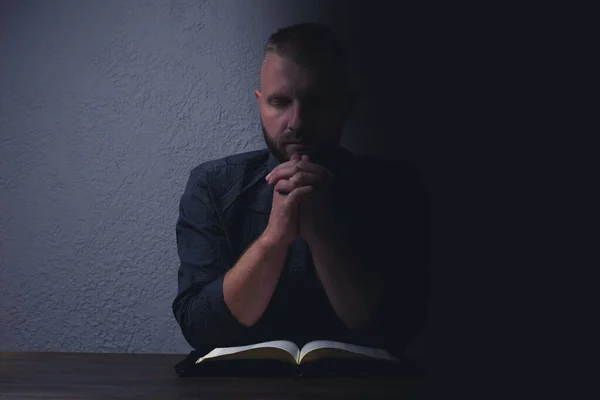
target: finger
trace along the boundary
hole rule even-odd
[[[289,179],[295,173],[299,171],[304,171],[325,176],[325,177],[332,178],[332,173],[327,169],[320,165],[307,161],[308,156],[303,156],[302,160],[295,159],[281,164],[277,166],[266,176],[266,180],[269,181],[273,178],[273,180],[284,179]]]
[[[295,173],[299,171],[297,166],[297,162],[286,162],[288,163],[281,164],[272,170],[270,174],[265,178],[269,184],[275,184],[281,179],[288,179],[292,177]]]
[[[270,173],[266,175],[265,180],[269,181],[274,172],[279,171],[277,170],[282,169],[289,168],[290,165],[294,165],[298,163],[301,159],[301,157],[299,153],[294,153],[294,155],[289,159],[291,160],[282,163],[276,166]]]
[[[311,194],[314,190],[315,189],[311,186],[303,186],[297,188],[290,192],[291,193],[287,196],[290,202],[297,202]]]
[[[325,183],[322,177],[318,175],[312,173],[300,171],[295,174],[288,180],[296,184],[297,187],[304,186],[321,186]]]
[[[294,190],[297,186],[295,182],[288,180],[282,179],[284,180],[279,180],[275,186],[275,191],[276,191],[281,194],[288,194]]]
[[[322,166],[311,162],[308,155],[303,155],[301,156],[296,152],[292,158],[292,159],[275,167],[265,178],[269,184],[276,184],[279,179],[289,179],[299,172],[303,171],[319,175],[324,179],[328,181],[333,180],[333,175],[329,170]]]
[[[331,179],[333,176],[329,170],[322,166],[311,162],[303,159],[297,163],[297,170],[304,171],[323,176],[328,179]]]

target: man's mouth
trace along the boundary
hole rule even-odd
[[[287,142],[285,145],[285,146],[294,148],[299,149],[308,149],[311,147],[308,143],[302,142]]]
[[[290,143],[289,146],[291,146],[299,148],[306,148],[311,147],[307,144],[303,143]]]

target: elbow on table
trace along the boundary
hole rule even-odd
[[[232,340],[236,333],[227,330],[223,325],[219,323],[219,318],[208,310],[204,310],[198,311],[193,307],[189,298],[186,301],[174,302],[173,307],[173,313],[183,336],[189,345],[195,349],[200,351],[217,347],[226,347]]]

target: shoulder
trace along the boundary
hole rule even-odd
[[[206,161],[198,165],[191,170],[190,175],[199,179],[210,181],[221,178],[233,177],[240,173],[257,171],[263,166],[265,166],[268,158],[268,150],[257,150],[247,152],[239,153],[216,159]]]
[[[208,189],[214,194],[218,196],[226,192],[238,182],[245,178],[251,178],[263,172],[266,168],[269,152],[267,149],[246,152],[239,153],[216,159],[208,160],[198,165],[191,170],[188,183],[188,190],[203,189]]]

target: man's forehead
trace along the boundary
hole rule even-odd
[[[267,55],[261,69],[260,76],[261,80],[270,83],[272,82],[293,79],[310,79],[314,75],[314,71],[298,64],[286,57],[271,53]]]
[[[301,89],[312,90],[319,86],[322,89],[324,85],[331,80],[331,74],[336,72],[322,66],[303,66],[286,57],[272,53],[267,55],[260,72],[260,83],[262,90],[282,90],[291,86]]]

